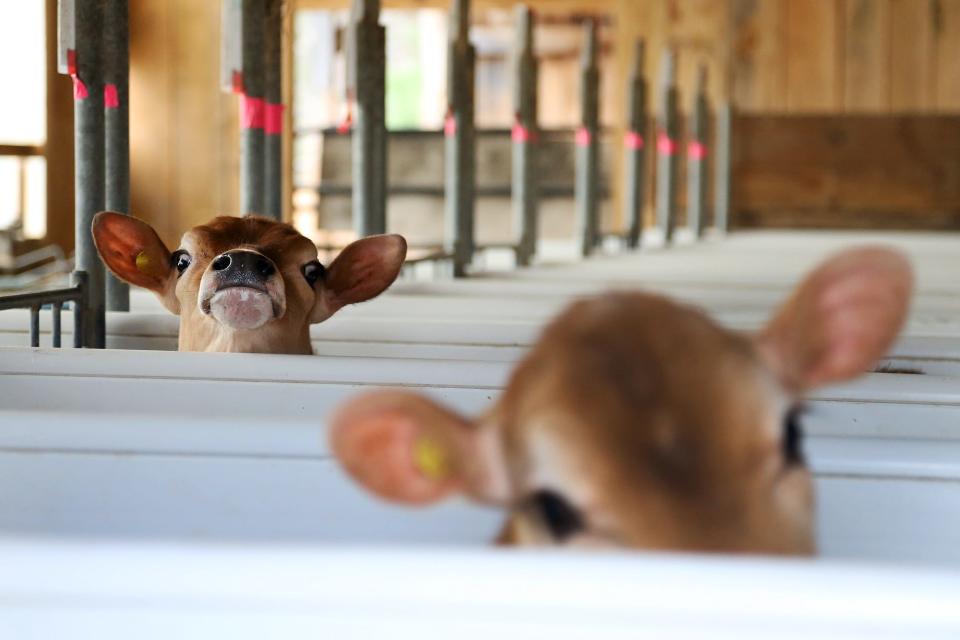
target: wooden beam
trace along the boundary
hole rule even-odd
[[[735,224],[764,225],[776,220],[777,225],[837,227],[960,228],[960,172],[956,160],[960,155],[960,116],[907,115],[887,116],[859,115],[739,115],[733,124],[737,141],[733,164]]]
[[[540,13],[587,13],[592,14],[609,12],[616,4],[618,0],[528,0],[525,4]],[[450,0],[383,0],[382,7],[386,9],[448,9],[450,5]],[[293,0],[295,9],[348,9],[350,5],[350,0]],[[511,9],[517,4],[516,0],[474,0],[474,9]]]

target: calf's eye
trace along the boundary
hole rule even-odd
[[[803,451],[803,434],[800,420],[803,410],[801,407],[793,407],[787,413],[784,419],[782,444],[784,457],[788,465],[796,465],[805,463],[805,457]]]
[[[536,491],[530,498],[531,506],[545,524],[555,540],[561,541],[584,529],[584,520],[580,512],[563,497],[554,491],[546,490]]]
[[[317,281],[324,277],[325,269],[319,261],[312,261],[302,266],[302,272],[306,280],[311,287],[315,285]]]
[[[171,263],[177,270],[179,276],[191,265],[191,259],[190,254],[183,250],[175,251],[171,256]]]

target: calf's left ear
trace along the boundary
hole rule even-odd
[[[397,278],[406,256],[407,244],[401,235],[376,235],[357,240],[346,247],[329,266],[323,279],[317,283],[318,297],[311,315],[311,323],[321,322],[344,306],[372,299],[387,289]]]
[[[883,247],[868,247],[844,251],[829,259],[807,277],[757,338],[757,344],[761,354],[788,389],[796,392],[852,378],[866,372],[886,352],[897,336],[907,317],[913,285],[912,270],[906,258],[898,252]]]

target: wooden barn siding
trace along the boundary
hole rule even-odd
[[[960,111],[960,0],[730,0],[732,97],[739,108],[749,111],[799,113],[862,113],[943,112]]]
[[[960,115],[771,115],[739,114],[734,123],[737,139],[733,161],[734,226],[848,227],[960,229]]]

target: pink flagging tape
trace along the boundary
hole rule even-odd
[[[456,118],[454,114],[451,113],[446,116],[444,123],[444,135],[447,137],[451,137],[457,134],[457,123]]]
[[[536,135],[529,129],[517,122],[513,127],[511,133],[511,138],[514,143],[528,143],[536,141]]]
[[[635,131],[628,131],[625,135],[625,146],[631,150],[641,150],[644,146],[644,139],[642,135]]]
[[[336,130],[338,134],[345,134],[350,132],[352,128],[353,124],[353,118],[352,109],[348,109],[347,113],[343,121],[337,126]]]
[[[657,142],[657,149],[660,154],[663,155],[671,156],[675,154],[677,150],[677,144],[675,140],[671,139],[667,133],[663,131],[658,133]]]
[[[688,145],[688,157],[693,160],[704,160],[707,156],[707,150],[705,145],[699,141],[691,141]]]
[[[238,94],[244,94],[244,89],[243,76],[241,71],[233,70],[231,78],[232,89],[233,93]]]
[[[264,129],[264,121],[265,101],[261,98],[253,98],[246,95],[241,95],[241,126],[245,129]]]
[[[265,135],[281,135],[283,128],[283,119],[284,105],[267,103],[265,115]]]
[[[592,139],[591,132],[585,127],[581,127],[577,129],[575,136],[575,142],[576,146],[584,147],[590,145]]]
[[[104,86],[104,106],[108,109],[117,109],[120,105],[117,87],[115,84],[109,83]]]
[[[74,100],[82,100],[88,97],[88,91],[86,85],[79,77],[77,69],[76,52],[72,49],[68,49],[67,58],[68,73],[73,82],[74,96]]]

